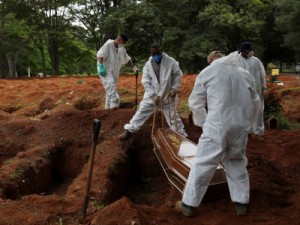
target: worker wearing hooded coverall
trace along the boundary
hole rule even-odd
[[[124,126],[125,132],[121,139],[122,140],[129,138],[130,134],[137,132],[147,119],[152,115],[155,105],[160,109],[162,104],[163,113],[170,128],[176,130],[175,128],[174,113],[176,113],[176,118],[178,130],[178,133],[185,137],[187,136],[182,122],[177,112],[174,112],[174,104],[178,103],[178,98],[176,94],[180,85],[180,80],[182,73],[177,62],[165,53],[160,53],[160,48],[158,44],[153,44],[150,48],[152,55],[146,63],[143,69],[142,82],[145,92],[139,108],[129,123]]]
[[[231,198],[233,202],[245,205],[249,203],[249,179],[246,167],[247,163],[246,148],[248,138],[248,134],[254,120],[255,120],[260,109],[259,98],[255,91],[255,82],[253,77],[246,71],[238,66],[238,60],[234,60],[234,56],[230,55],[215,60],[199,74],[196,79],[194,87],[188,100],[190,108],[193,114],[194,125],[202,127],[203,131],[198,144],[194,162],[191,168],[183,195],[182,201],[176,202],[176,208],[181,211],[187,216],[194,216],[193,208],[199,206],[214,174],[216,169],[220,163],[225,168]],[[206,113],[205,106],[207,101],[208,110]]]
[[[240,53],[238,54],[239,58],[239,66],[246,70],[251,74],[252,74],[255,80],[256,84],[256,91],[259,96],[261,100],[261,110],[259,114],[258,118],[253,125],[252,131],[257,137],[258,141],[263,141],[264,129],[264,120],[263,116],[264,112],[264,96],[266,89],[266,83],[265,79],[266,73],[263,65],[259,59],[257,57],[253,56],[254,53],[250,42],[244,42],[241,44]]]
[[[117,91],[116,87],[119,77],[120,68],[124,64],[129,64],[132,68],[135,73],[137,69],[133,64],[130,56],[126,53],[126,49],[124,48],[123,44],[127,42],[128,38],[125,34],[121,34],[114,40],[110,39],[101,47],[97,53],[97,57],[98,61],[97,67],[98,73],[104,87],[106,94],[105,105],[105,109],[115,109],[119,107],[120,103],[120,98]]]

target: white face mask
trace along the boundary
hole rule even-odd
[[[249,51],[249,54],[248,52],[247,57],[252,57],[254,55],[254,51]]]
[[[123,47],[124,45],[123,44],[119,44],[118,47]]]

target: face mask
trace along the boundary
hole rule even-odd
[[[124,45],[123,44],[119,44],[118,47],[123,47]]]
[[[248,52],[247,57],[252,57],[254,55],[254,51],[249,51],[249,54]]]
[[[153,54],[153,59],[156,63],[160,63],[162,57],[163,56],[159,54],[155,54],[154,56]]]

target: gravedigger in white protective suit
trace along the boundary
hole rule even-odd
[[[132,68],[135,73],[138,69],[133,64],[130,56],[126,52],[126,50],[123,45],[128,41],[128,37],[122,33],[114,40],[110,39],[101,47],[97,53],[97,68],[99,76],[103,84],[106,94],[105,109],[117,109],[120,105],[120,98],[117,92],[116,86],[119,78],[120,67],[124,64],[129,64]]]
[[[266,83],[265,79],[266,73],[262,63],[261,62],[257,57],[253,56],[254,53],[252,48],[252,44],[249,42],[242,42],[241,45],[239,53],[237,55],[239,59],[239,66],[246,70],[251,74],[252,74],[255,80],[256,84],[256,91],[259,96],[261,100],[261,110],[258,116],[257,120],[253,125],[252,132],[255,134],[258,141],[264,141],[263,134],[264,136],[264,120],[263,116],[264,112],[264,95],[266,95],[267,91]]]
[[[120,140],[124,141],[130,138],[131,134],[137,132],[147,119],[152,115],[155,105],[160,109],[162,104],[163,112],[167,122],[171,129],[175,130],[174,112],[176,115],[176,119],[178,127],[178,133],[185,137],[187,136],[182,122],[177,112],[169,109],[173,109],[178,100],[177,96],[177,92],[180,84],[180,80],[182,73],[177,62],[165,53],[161,53],[159,45],[155,43],[151,45],[150,51],[152,55],[143,68],[142,83],[145,90],[144,96],[139,108],[129,123],[124,126],[125,132],[120,136]]]
[[[189,98],[189,106],[193,114],[194,124],[203,128],[203,132],[199,140],[195,157],[184,191],[182,201],[178,201],[175,206],[177,210],[181,211],[185,216],[194,216],[195,213],[194,208],[199,206],[214,174],[217,167],[220,163],[225,168],[231,199],[236,205],[237,215],[246,215],[249,201],[249,179],[246,167],[247,163],[246,148],[248,137],[253,121],[255,120],[260,109],[260,100],[255,90],[255,86],[254,78],[245,70],[238,66],[238,60],[232,54],[215,60],[198,75],[192,92]],[[207,113],[205,107],[206,101],[208,108]]]

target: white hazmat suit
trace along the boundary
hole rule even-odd
[[[225,168],[229,188],[232,201],[244,204],[249,203],[249,180],[246,167],[247,163],[246,152],[246,147],[248,138],[248,134],[254,120],[258,113],[260,105],[258,96],[255,91],[254,84],[254,78],[246,71],[238,66],[238,63],[231,54],[214,61],[200,73],[196,79],[194,87],[189,99],[189,105],[192,112],[195,125],[203,127],[203,133],[200,137],[194,162],[189,175],[184,192],[182,202],[189,206],[194,207],[199,206],[219,163]],[[207,100],[208,111],[207,114],[205,108]]]
[[[263,91],[266,87],[266,83],[265,79],[266,73],[262,63],[261,62],[257,57],[253,56],[250,57],[246,59],[236,52],[237,56],[238,54],[240,68],[241,67],[246,70],[251,74],[252,74],[255,80],[256,84],[256,91],[259,96],[261,100],[261,110],[258,116],[258,118],[253,125],[253,133],[260,136],[264,134],[264,120],[263,116],[264,108],[264,102]]]
[[[162,57],[160,65],[159,76],[159,81],[157,78],[152,65],[152,57],[147,61],[143,69],[142,82],[145,92],[139,108],[133,117],[130,121],[130,123],[125,125],[124,129],[129,131],[131,133],[138,131],[145,121],[150,117],[153,112],[155,104],[153,100],[154,96],[161,96],[162,98],[163,112],[167,122],[171,129],[175,130],[174,112],[176,115],[176,119],[178,127],[178,133],[185,137],[188,136],[187,135],[184,129],[184,126],[178,114],[173,110],[174,106],[178,101],[177,96],[174,100],[169,96],[169,102],[167,96],[170,89],[178,90],[180,83],[180,78],[182,75],[182,73],[177,62],[173,58],[169,56],[165,53],[162,53]],[[170,107],[171,119],[169,113],[169,106]],[[170,118],[172,123],[170,125]]]
[[[119,107],[120,102],[120,98],[117,92],[116,86],[119,78],[119,74],[121,66],[128,63],[131,59],[126,52],[126,50],[123,46],[115,47],[114,40],[108,40],[99,50],[97,53],[97,58],[103,57],[103,64],[107,74],[104,76],[99,75],[104,87],[106,94],[105,109],[111,109],[109,108]]]

